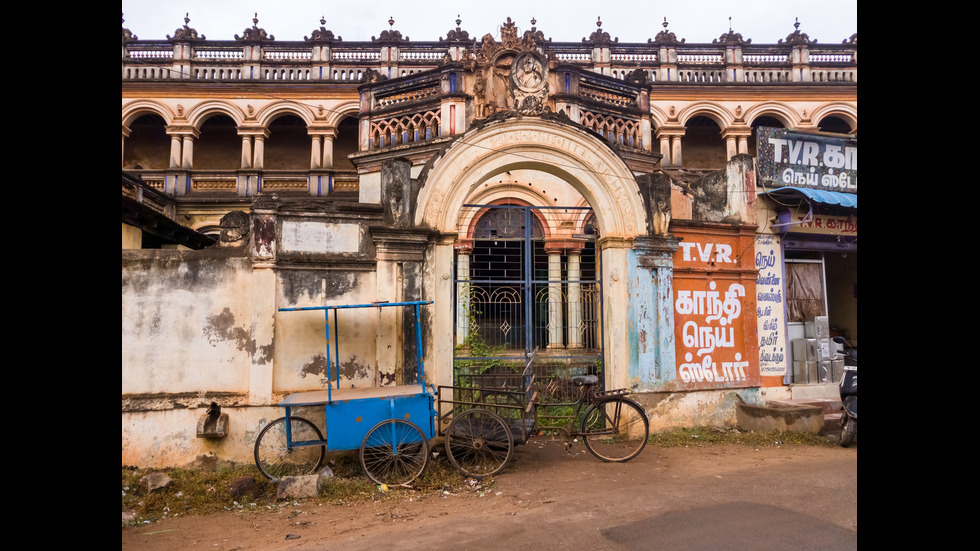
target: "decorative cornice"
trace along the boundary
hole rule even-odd
[[[655,39],[648,39],[648,43],[655,44],[664,45],[679,44],[684,43],[686,39],[677,40],[675,33],[667,31],[668,23],[665,16],[663,24],[662,25],[665,29],[656,35]]]
[[[461,20],[458,14],[455,22],[457,27],[448,31],[446,38],[439,37],[439,42],[467,42],[470,40],[468,32],[460,28]]]
[[[138,40],[138,37],[132,33],[128,28],[122,27],[122,41],[125,42],[131,40]],[[123,16],[122,21],[124,25],[125,20]]]
[[[388,21],[390,28],[389,30],[383,30],[378,38],[371,36],[371,42],[392,43],[398,43],[411,41],[407,35],[403,39],[401,32],[393,28],[394,21],[391,16]]]
[[[610,34],[607,32],[601,30],[601,24],[602,26],[601,18],[597,18],[597,29],[592,33],[588,39],[583,38],[582,43],[590,43],[596,46],[607,46],[613,43],[618,43],[618,37],[611,39]]]
[[[801,33],[799,30],[800,24],[797,17],[794,25],[795,31],[787,36],[785,40],[781,39],[776,44],[785,44],[793,46],[804,46],[817,43],[816,39],[811,41],[806,33]]]
[[[310,37],[304,37],[304,41],[318,43],[331,43],[335,41],[342,41],[342,37],[335,37],[334,33],[324,27],[326,21],[324,17],[321,15],[320,24],[320,28],[313,31]]]
[[[234,35],[235,41],[250,42],[263,42],[274,41],[275,39],[273,35],[268,35],[264,29],[257,27],[258,20],[257,16],[256,12],[252,20],[254,25],[250,28],[246,28],[243,32],[243,36]]]
[[[207,38],[203,35],[198,36],[197,31],[186,24],[190,22],[189,13],[185,13],[184,26],[176,30],[173,37],[167,35],[167,39],[171,41],[202,41]]]

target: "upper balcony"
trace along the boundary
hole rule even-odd
[[[413,42],[393,28],[368,41],[346,41],[321,25],[301,41],[277,41],[256,24],[232,40],[208,40],[186,25],[164,39],[138,39],[124,27],[122,35],[122,81],[222,80],[360,83],[370,69],[393,79],[436,68],[446,62],[472,59],[477,42],[459,27],[432,41]],[[857,33],[839,44],[816,43],[798,29],[775,44],[754,44],[731,30],[710,43],[687,43],[666,29],[644,42],[620,42],[601,29],[599,21],[595,33],[579,42],[538,41],[538,45],[547,57],[582,69],[622,79],[639,69],[651,85],[674,84],[714,85],[791,83],[800,84],[845,84],[857,82]],[[544,34],[532,27],[528,33]]]

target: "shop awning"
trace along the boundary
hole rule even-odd
[[[834,205],[857,209],[857,195],[855,194],[830,191],[807,188],[791,187],[781,187],[767,192],[763,194],[777,198],[781,197],[783,198],[802,195],[807,199],[821,203],[830,205]]]

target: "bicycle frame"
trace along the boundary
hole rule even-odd
[[[535,419],[564,419],[565,423],[558,425],[545,425],[537,424],[538,430],[553,430],[563,432],[569,439],[582,436],[586,434],[576,429],[581,425],[584,410],[591,406],[597,406],[608,401],[612,401],[616,398],[629,396],[630,391],[626,389],[620,389],[608,391],[596,391],[593,386],[581,385],[579,389],[579,397],[575,402],[558,403],[543,403],[536,404],[536,408],[548,408],[575,407],[575,415],[535,415]],[[608,425],[613,426],[616,420],[610,417],[605,411],[601,410]],[[592,434],[596,434],[593,430]]]

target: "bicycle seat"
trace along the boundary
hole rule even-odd
[[[598,377],[595,375],[583,375],[581,376],[574,376],[570,379],[575,385],[580,386],[590,386],[598,384]]]

